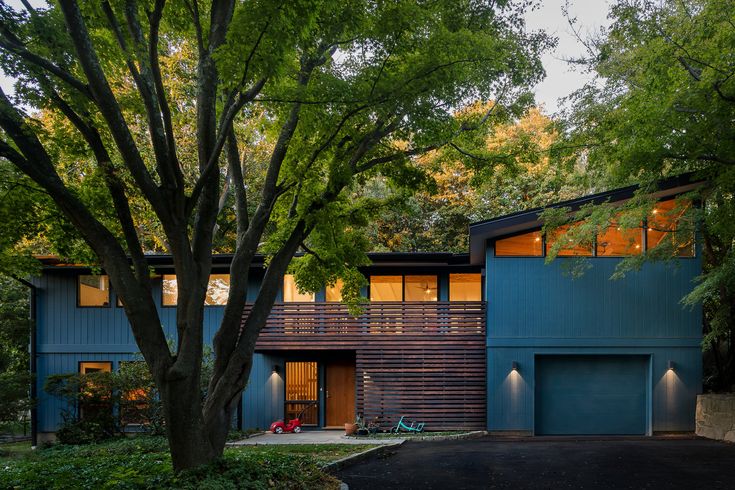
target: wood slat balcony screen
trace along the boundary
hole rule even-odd
[[[394,425],[401,416],[426,423],[426,430],[484,429],[486,418],[486,380],[485,305],[481,302],[445,302],[417,303],[400,302],[396,303],[369,303],[362,315],[355,317],[349,315],[344,305],[331,303],[298,303],[276,304],[266,326],[262,331],[256,345],[256,350],[313,350],[348,350],[356,352],[356,410],[370,421],[377,416],[384,427]]]
[[[364,345],[367,340],[374,345],[390,346],[416,341],[425,341],[431,338],[459,341],[474,339],[485,334],[485,307],[483,302],[394,302],[376,303],[365,304],[363,314],[355,317],[349,314],[346,306],[339,303],[278,303],[274,305],[266,325],[261,332],[256,346],[257,350],[348,349]],[[243,320],[248,316],[251,306],[247,305],[243,313]]]

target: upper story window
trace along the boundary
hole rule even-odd
[[[436,275],[374,275],[370,277],[370,300],[374,302],[399,301],[420,301],[424,302],[429,301],[433,302],[438,300],[438,281]]]
[[[449,276],[449,301],[482,301],[481,288],[481,274],[477,273],[451,273]]]
[[[433,302],[438,300],[437,275],[406,275],[404,282],[404,301],[428,301]]]
[[[540,230],[497,240],[495,246],[495,252],[497,256],[543,256],[543,248],[542,235]]]
[[[692,231],[681,229],[681,218],[692,203],[685,201],[671,199],[657,203],[647,221],[645,231],[647,240],[643,241],[643,224],[638,228],[624,228],[618,223],[619,215],[609,224],[608,228],[595,237],[595,256],[606,257],[622,257],[642,254],[645,249],[650,250],[667,241],[674,246],[679,257],[694,257],[694,235]],[[495,243],[495,256],[542,256],[549,253],[556,239],[568,231],[573,224],[560,227],[546,237],[546,246],[543,250],[541,230],[499,239]],[[592,247],[584,245],[574,245],[570,239],[568,246],[562,246],[557,256],[593,256]]]
[[[606,231],[597,237],[596,246],[596,252],[597,256],[621,256],[638,255],[642,253],[642,228],[626,229],[613,222],[608,227]]]
[[[657,203],[647,221],[647,245],[648,249],[652,249],[665,240],[671,240],[673,244],[678,250],[678,255],[682,257],[692,257],[694,254],[694,238],[693,233],[678,230],[678,224],[679,220],[689,207],[691,203],[672,200]]]
[[[230,274],[211,274],[209,277],[208,286],[205,298],[205,305],[226,305],[229,293],[230,283]]]
[[[562,246],[557,255],[560,256],[592,256],[592,248],[582,245],[570,245],[567,247]],[[546,253],[548,254],[554,244],[557,237],[567,232],[569,228],[569,225],[565,225],[558,228],[552,235],[547,237],[546,246]]]
[[[229,274],[211,274],[209,277],[207,290],[205,298],[205,305],[210,306],[226,305],[229,292],[230,280]],[[178,289],[176,275],[162,275],[162,306],[175,306],[177,303]]]
[[[378,302],[387,301],[402,301],[403,281],[403,276],[399,275],[374,275],[370,277],[370,301]]]
[[[342,293],[343,283],[342,279],[337,279],[334,285],[326,287],[325,294],[325,298],[327,302],[342,302]]]
[[[315,302],[315,297],[314,293],[302,293],[298,291],[294,276],[290,274],[285,274],[283,282],[283,302]]]
[[[78,305],[81,307],[108,307],[110,303],[109,279],[107,275],[80,275],[78,278]]]

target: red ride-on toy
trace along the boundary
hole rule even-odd
[[[286,432],[300,433],[302,428],[301,418],[305,411],[312,406],[316,404],[316,402],[313,402],[306,405],[298,414],[296,418],[289,420],[287,424],[282,420],[278,420],[274,422],[270,425],[270,430],[272,433],[279,434]]]

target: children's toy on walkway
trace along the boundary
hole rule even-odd
[[[409,426],[408,423],[404,422],[404,416],[401,417],[397,425],[391,428],[389,432],[397,434],[403,431],[408,432],[423,432],[425,423],[412,421]]]

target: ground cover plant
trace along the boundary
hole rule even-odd
[[[324,464],[373,447],[369,445],[316,444],[294,445],[272,445],[229,447],[224,452],[223,458],[200,468],[178,474],[174,474],[166,438],[145,436],[129,439],[118,439],[99,444],[76,446],[59,445],[30,452],[29,442],[0,446],[0,488],[45,489],[71,489],[84,488],[117,489],[173,488],[180,489],[291,488],[295,489],[338,488],[338,481],[321,469]]]

